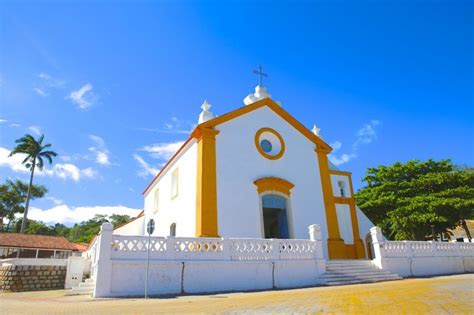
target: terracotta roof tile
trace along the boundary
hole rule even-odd
[[[14,233],[0,233],[0,246],[5,247],[33,248],[48,249],[55,249],[68,250],[79,251],[77,244],[70,242],[64,237],[51,236],[37,235],[33,235]]]

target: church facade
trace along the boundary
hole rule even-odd
[[[324,251],[326,257],[332,259],[365,259],[368,254],[365,238],[373,225],[355,204],[351,173],[337,169],[328,161],[328,154],[333,150],[319,135],[317,128],[309,130],[271,98],[264,87],[259,85],[254,92],[244,99],[245,106],[215,118],[209,110],[210,106],[207,102],[203,104],[199,122],[187,140],[156,176],[144,191],[144,214],[142,224],[152,218],[156,221],[154,236],[247,238],[283,238],[306,239],[308,235],[308,225],[320,224],[323,240],[327,245]],[[125,225],[117,233],[130,234]],[[142,234],[146,230],[140,227]]]

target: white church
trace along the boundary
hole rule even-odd
[[[152,218],[157,223],[153,236],[291,239],[307,239],[308,225],[315,223],[320,226],[324,245],[324,257],[332,259],[364,259],[369,257],[369,229],[374,226],[356,205],[350,172],[339,170],[328,161],[328,154],[333,150],[320,136],[316,125],[311,131],[287,112],[279,103],[274,101],[262,83],[255,88],[255,92],[244,98],[244,106],[220,116],[214,116],[207,101],[202,104],[198,124],[185,142],[155,177],[144,191],[144,211],[137,219],[115,230],[113,234],[130,235],[146,235],[145,223]]]
[[[214,116],[210,111],[210,104],[204,101],[198,123],[189,137],[144,190],[144,209],[136,219],[114,230],[112,224],[104,222],[99,235],[90,243],[83,264],[91,277],[72,289],[74,293],[91,294],[95,297],[112,297],[279,289],[321,285],[335,285],[397,280],[402,277],[425,276],[474,272],[474,243],[421,242],[417,241],[390,241],[383,237],[381,229],[374,226],[355,204],[351,173],[339,170],[329,162],[328,155],[333,149],[320,137],[318,128],[308,129],[272,99],[261,81],[253,93],[244,98],[244,106],[220,116]],[[153,234],[148,236],[146,226],[153,219],[155,223]],[[80,273],[74,279],[83,279]]]

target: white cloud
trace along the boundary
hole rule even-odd
[[[12,123],[8,125],[11,127],[21,127],[21,125],[16,123]]]
[[[34,87],[33,90],[35,92],[39,95],[43,97],[45,97],[49,95],[43,90],[37,87]]]
[[[144,177],[152,176],[156,176],[160,170],[149,165],[143,158],[136,154],[133,155],[134,158],[139,164],[141,168],[138,173],[139,176]]]
[[[40,127],[36,126],[32,126],[28,127],[28,129],[29,130],[35,134],[37,135],[41,135],[41,131]]]
[[[349,154],[345,154],[345,153],[338,157],[333,154],[329,155],[329,159],[331,162],[332,163],[337,166],[348,162],[353,159],[357,157],[357,154],[353,153]]]
[[[0,123],[6,123],[7,121],[8,120],[2,119],[0,119]]]
[[[358,157],[358,151],[360,146],[369,144],[373,142],[377,137],[376,127],[381,124],[379,120],[373,120],[368,123],[364,124],[362,128],[357,131],[356,135],[356,139],[353,144],[351,153],[344,153],[338,156],[334,153],[341,149],[342,145],[341,141],[336,141],[331,145],[334,150],[329,156],[329,160],[336,166],[346,163]]]
[[[376,127],[381,124],[379,120],[373,120],[369,123],[365,124],[362,128],[358,130],[357,135],[357,139],[353,146],[354,146],[356,150],[358,146],[362,144],[369,144],[377,138]]]
[[[143,147],[141,150],[149,153],[150,156],[157,159],[167,160],[172,157],[173,154],[176,153],[179,148],[183,145],[184,141],[175,141],[177,142],[161,143],[155,144]]]
[[[124,215],[128,215],[132,217],[136,217],[142,209],[131,208],[120,205],[114,206],[84,206],[74,207],[64,204],[60,204],[48,209],[42,209],[35,207],[31,207],[28,214],[28,219],[39,220],[49,224],[58,223],[62,223],[68,225],[70,225],[91,219],[97,214],[105,215],[109,216],[113,214]]]
[[[141,130],[145,131],[162,133],[179,134],[190,134],[194,128],[196,124],[194,124],[188,121],[181,120],[176,117],[172,117],[170,121],[164,123],[162,128],[138,128]]]
[[[137,154],[133,155],[134,159],[138,162],[141,168],[137,175],[142,177],[146,177],[150,175],[155,176],[169,159],[173,156],[184,143],[184,141],[175,141],[177,142],[160,143],[147,146],[141,148],[140,151],[147,152],[150,157],[159,160],[157,167],[155,167],[146,162],[142,157]]]
[[[69,99],[81,109],[86,109],[93,105],[97,102],[98,98],[98,96],[92,92],[93,88],[92,84],[88,83],[87,83],[77,90],[71,92],[66,98]]]
[[[106,146],[105,145],[105,141],[100,137],[96,135],[90,134],[89,137],[91,140],[95,142],[97,146],[102,147]]]
[[[45,86],[55,88],[60,87],[64,85],[64,81],[57,79],[46,73],[40,73],[39,75],[38,73],[38,78],[40,78]]]
[[[340,141],[336,141],[333,143],[329,145],[333,148],[333,152],[337,151],[338,150],[342,147],[342,143]]]
[[[56,197],[46,196],[48,197],[44,197],[44,199],[52,201],[55,206],[64,204],[63,200],[55,198]]]
[[[92,147],[89,148],[89,151],[93,152],[95,156],[95,162],[103,166],[109,166],[111,163],[109,157],[109,152],[106,147],[105,145],[105,141],[100,137],[96,135],[89,135],[90,139],[95,142],[96,146]]]
[[[63,179],[71,179],[76,182],[80,180],[85,177],[86,178],[93,178],[97,176],[97,172],[91,168],[80,169],[80,168],[73,164],[67,163],[57,163],[50,169],[45,169],[41,172],[37,173],[40,175],[44,174],[49,176],[62,178]]]
[[[10,150],[6,149],[7,148],[0,147],[0,167],[7,167],[11,169],[12,171],[17,172],[27,173],[29,172],[25,167],[25,166],[21,164],[25,157],[25,156],[20,154],[16,154],[10,157],[9,158]]]
[[[41,176],[47,176],[56,177],[64,179],[71,179],[76,182],[84,178],[94,178],[97,176],[97,172],[94,169],[90,168],[81,169],[75,165],[70,163],[56,163],[50,169],[47,164],[43,170],[43,171],[38,170],[36,175]],[[8,155],[10,154],[10,150],[0,147],[0,167],[7,167],[16,172],[25,173],[29,173],[29,171],[21,162],[24,160],[25,156],[24,154],[16,154],[10,157]]]

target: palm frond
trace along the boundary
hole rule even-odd
[[[28,155],[22,162],[22,164],[24,164],[29,161],[31,160],[31,155]]]
[[[50,165],[51,163],[52,165],[52,157],[54,157],[58,155],[55,152],[51,151],[43,151],[45,152],[41,152],[38,156],[39,157],[43,157],[47,159]]]
[[[37,156],[37,164],[38,168],[42,171],[44,166],[44,162],[41,156]]]
[[[44,139],[44,134],[43,134],[38,138],[37,142],[40,146],[41,145]]]

